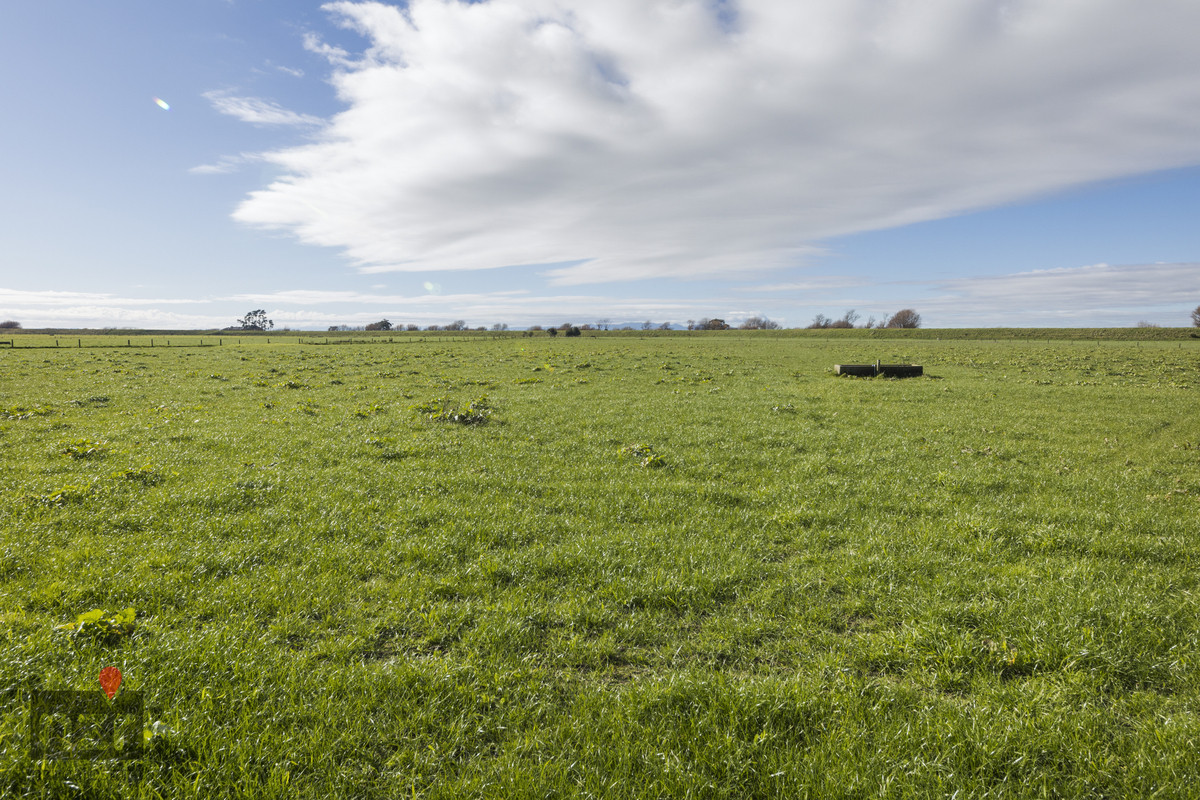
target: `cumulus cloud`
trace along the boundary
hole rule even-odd
[[[255,125],[284,126],[315,126],[323,124],[323,120],[318,117],[298,113],[284,108],[274,102],[251,97],[238,97],[226,91],[209,91],[203,95],[218,112]]]
[[[1112,177],[1200,162],[1200,47],[1200,2],[1160,0],[1150,7],[1124,0],[734,0],[605,0],[486,0],[412,0],[404,8],[377,2],[331,2],[323,8],[370,43],[356,55],[308,36],[304,45],[337,66],[332,82],[345,106],[312,143],[267,154],[285,176],[247,198],[235,213],[243,223],[292,233],[303,242],[342,248],[363,271],[447,270],[533,265],[565,284],[669,276],[727,275],[802,263],[829,237],[960,214]],[[213,104],[249,122],[311,120],[273,106],[218,94]]]

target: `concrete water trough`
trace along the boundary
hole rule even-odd
[[[862,377],[871,377],[880,376],[896,378],[915,377],[924,375],[922,365],[904,364],[882,364],[878,362],[872,364],[834,364],[835,374]]]

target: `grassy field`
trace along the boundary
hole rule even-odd
[[[24,333],[0,360],[0,796],[329,798],[596,797],[1194,797],[1200,754],[1200,341],[1022,341],[726,335],[385,339],[333,347],[285,338],[226,339],[220,346],[30,347],[39,337]],[[30,761],[29,688],[94,690],[105,666],[121,668],[127,690],[142,690],[155,730],[139,781],[111,763]],[[927,377],[907,380],[835,378],[833,364],[876,361],[923,363]],[[71,626],[81,613],[135,609],[136,624]]]

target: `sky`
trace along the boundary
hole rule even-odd
[[[389,2],[274,0],[40,0],[6,4],[0,20],[0,317],[26,327],[217,328],[261,307],[279,328],[318,329],[388,320],[395,324],[535,325],[673,323],[716,316],[734,324],[755,315],[795,328],[854,309],[861,323],[913,307],[928,327],[1187,325],[1200,297],[1200,2],[1185,0],[420,0]]]

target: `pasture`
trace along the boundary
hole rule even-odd
[[[431,339],[320,345],[273,337],[201,347],[24,347],[0,350],[0,792],[5,797],[598,798],[1192,796],[1200,761],[1200,342],[876,339],[736,334]],[[111,762],[31,762],[27,749],[30,688],[93,689],[106,666],[118,666],[155,723],[139,781]],[[926,377],[904,380],[835,378],[833,363],[923,363]],[[71,626],[81,613],[135,609],[134,625]]]

